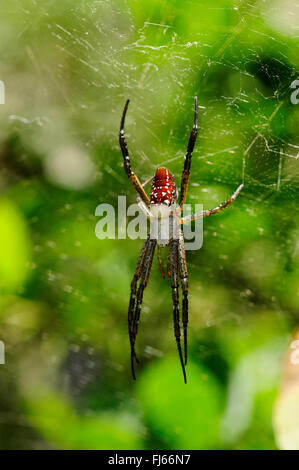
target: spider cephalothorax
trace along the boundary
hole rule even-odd
[[[188,278],[183,234],[179,225],[217,213],[233,202],[241,191],[243,184],[239,186],[235,192],[229,199],[213,209],[207,210],[181,218],[181,213],[186,200],[188,183],[190,175],[191,159],[197,136],[197,127],[198,109],[197,98],[195,98],[195,111],[194,124],[190,134],[181,180],[181,187],[178,205],[176,205],[177,195],[177,190],[174,178],[170,171],[165,168],[158,168],[154,176],[142,184],[131,169],[130,160],[124,134],[124,123],[129,101],[125,105],[121,120],[119,139],[121,149],[124,160],[124,169],[138,194],[138,199],[141,203],[147,216],[151,219],[151,230],[142,248],[131,285],[131,293],[128,312],[128,324],[131,349],[131,367],[134,380],[135,378],[134,361],[139,362],[135,350],[135,342],[139,323],[144,290],[147,285],[152,265],[154,253],[157,245],[158,261],[162,277],[165,277],[160,254],[160,247],[170,246],[168,259],[167,272],[171,280],[173,308],[174,331],[185,383],[186,379],[185,365],[187,364],[187,335],[188,313]],[[179,307],[179,276],[181,281],[182,297],[182,322],[184,337],[184,361],[181,345],[181,338]],[[144,186],[153,179],[150,199],[145,191]]]

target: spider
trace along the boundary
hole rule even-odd
[[[236,199],[243,187],[242,183],[230,198],[215,208],[192,214],[182,218],[181,215],[186,199],[190,173],[191,159],[197,136],[198,108],[198,102],[195,96],[195,109],[194,122],[189,139],[181,179],[180,196],[177,204],[178,193],[174,177],[168,169],[161,167],[157,169],[156,174],[142,184],[131,168],[130,158],[125,138],[124,127],[126,115],[130,99],[126,101],[121,119],[119,137],[119,141],[124,161],[124,169],[128,177],[138,194],[138,200],[142,205],[156,230],[156,236],[152,236],[152,229],[147,237],[140,253],[131,286],[131,292],[128,311],[128,326],[131,351],[131,367],[133,379],[136,380],[134,365],[135,361],[139,363],[135,350],[135,343],[139,323],[144,291],[147,285],[149,278],[156,246],[159,266],[163,279],[165,275],[162,265],[160,247],[169,246],[167,269],[168,275],[171,279],[173,310],[174,333],[185,384],[187,381],[185,367],[187,363],[187,336],[188,314],[188,277],[183,234],[179,225],[206,217],[219,212],[232,203]],[[179,276],[181,281],[182,297],[182,321],[184,340],[184,360],[181,343],[181,332],[179,308]],[[153,180],[150,196],[146,195],[144,187]]]

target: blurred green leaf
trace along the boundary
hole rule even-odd
[[[29,232],[25,221],[21,213],[11,200],[1,199],[0,202],[0,244],[1,248],[0,265],[0,287],[5,291],[14,292],[21,286],[29,272],[29,263],[31,255]]]
[[[139,449],[141,444],[138,428],[134,426],[134,421],[128,416],[122,418],[114,413],[100,415],[86,416],[80,416],[76,414],[68,401],[57,393],[49,392],[40,392],[40,394],[28,397],[27,405],[28,409],[28,417],[37,429],[49,442],[51,446],[66,449]]]
[[[179,358],[166,358],[152,364],[142,375],[137,384],[138,397],[147,423],[153,432],[165,441],[166,448],[179,449],[198,449],[215,448],[219,443],[219,423],[221,415],[223,402],[223,393],[221,387],[211,372],[206,369],[200,364],[190,362],[187,368],[188,384],[184,384],[180,367]]]

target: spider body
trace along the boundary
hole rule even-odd
[[[150,204],[154,205],[157,204],[163,204],[170,205],[175,203],[177,198],[177,190],[175,180],[172,174],[168,169],[162,167],[158,168],[154,176],[153,181],[152,187],[150,195]]]
[[[175,206],[171,205],[171,207],[164,203],[159,203],[150,205],[151,217],[151,237],[157,240],[157,247],[165,247],[169,245],[172,238],[177,238],[179,229],[179,225],[177,220],[177,216]]]
[[[135,378],[134,362],[139,362],[135,350],[135,343],[139,324],[144,291],[148,282],[155,250],[157,246],[158,261],[162,277],[165,277],[160,254],[160,247],[169,246],[169,252],[167,268],[168,275],[171,279],[173,310],[174,333],[185,383],[187,382],[185,367],[187,363],[187,336],[188,314],[188,277],[183,234],[180,227],[181,224],[187,223],[219,212],[234,201],[241,191],[243,184],[240,185],[230,198],[215,208],[202,211],[182,218],[181,214],[185,203],[190,175],[191,159],[197,136],[197,129],[198,109],[197,98],[195,98],[195,110],[194,123],[190,135],[181,179],[180,194],[178,204],[176,204],[178,194],[174,178],[170,171],[165,168],[158,168],[154,176],[142,184],[132,170],[127,146],[124,133],[125,116],[128,108],[129,100],[126,101],[121,120],[119,137],[119,141],[124,161],[124,169],[128,177],[138,194],[138,201],[151,221],[151,229],[145,241],[139,256],[134,275],[131,284],[131,292],[128,311],[128,326],[131,351],[131,367],[134,380]],[[182,314],[180,319],[179,298],[179,279],[181,284],[182,298]],[[144,186],[153,179],[150,197],[146,194]],[[181,324],[183,328],[184,346],[184,360],[181,344]]]
[[[174,231],[178,232],[178,224],[176,218],[175,205],[177,198],[177,189],[174,177],[168,169],[161,167],[157,169],[157,170],[154,176],[150,196],[150,203],[149,207],[151,219],[151,236],[157,240],[158,247],[163,247],[168,246]]]

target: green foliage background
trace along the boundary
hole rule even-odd
[[[283,356],[298,320],[298,253],[295,249],[298,230],[297,192],[298,188],[298,106],[290,104],[291,82],[298,77],[298,9],[292,1],[162,1],[158,0],[56,1],[15,0],[1,5],[0,30],[1,79],[5,84],[6,103],[0,106],[0,291],[0,339],[5,343],[6,365],[0,365],[0,448],[137,449],[208,449],[213,448],[276,449],[273,415],[280,385]],[[192,174],[187,203],[203,203],[205,208],[213,207],[230,195],[242,181],[246,185],[234,206],[204,222],[204,244],[201,250],[187,253],[190,281],[190,308],[188,384],[184,385],[173,336],[170,282],[160,277],[156,261],[145,296],[137,346],[142,362],[135,383],[131,379],[126,319],[130,285],[142,240],[97,240],[95,206],[104,202],[117,206],[117,195],[127,195],[130,204],[137,198],[124,173],[118,143],[118,126],[125,99],[132,98],[126,125],[133,168],[143,181],[153,174],[157,165],[166,165],[179,180],[193,116],[193,98],[197,94],[200,105],[199,135],[192,163]]]

